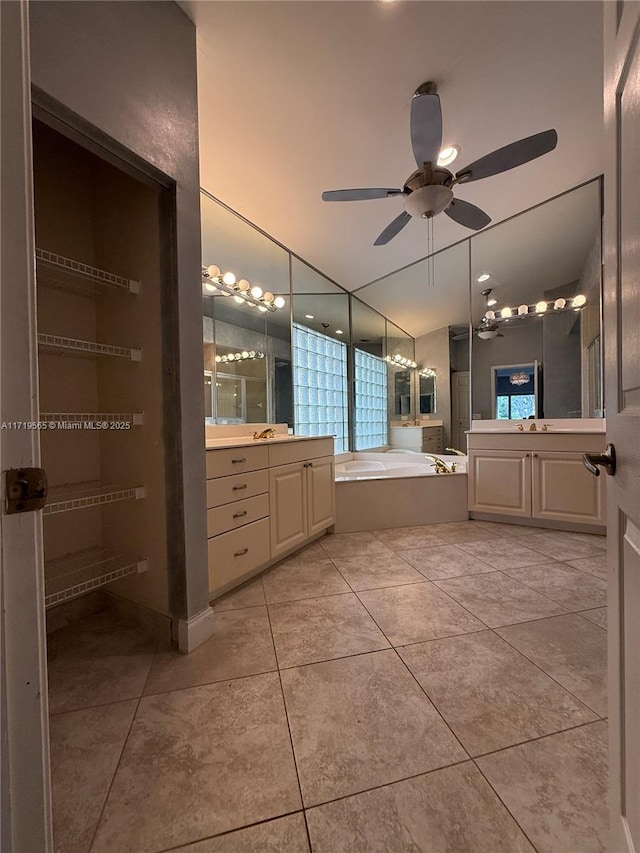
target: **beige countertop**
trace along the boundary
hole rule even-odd
[[[331,435],[311,436],[307,436],[284,434],[276,434],[274,437],[266,439],[254,439],[252,435],[248,436],[233,436],[211,439],[207,439],[204,447],[208,450],[223,448],[228,448],[250,446],[256,446],[323,439],[335,437]]]

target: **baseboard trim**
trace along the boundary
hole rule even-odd
[[[174,624],[176,628],[175,633],[179,650],[185,654],[189,654],[212,636],[214,627],[214,613],[213,608],[208,607],[194,616],[186,620],[179,620]]]

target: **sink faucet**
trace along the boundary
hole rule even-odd
[[[275,435],[275,429],[271,428],[267,428],[259,432],[254,432],[252,437],[256,440],[273,438]]]
[[[442,459],[438,457],[430,454],[424,454],[426,459],[427,458],[432,460],[436,470],[436,474],[447,473],[455,473],[455,464],[454,462],[450,468]]]
[[[466,453],[458,449],[451,447],[446,447],[445,450],[446,452],[451,453],[455,455],[462,456],[466,456]]]

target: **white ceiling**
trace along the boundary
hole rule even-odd
[[[410,98],[417,86],[429,79],[438,82],[444,116],[444,142],[462,146],[457,168],[511,141],[554,126],[560,139],[555,152],[511,172],[458,188],[458,196],[485,208],[495,223],[603,172],[601,3],[586,1],[439,2],[399,0],[395,3],[360,2],[239,2],[186,0],[180,4],[198,25],[201,182],[204,188],[350,290],[426,255],[425,224],[413,221],[387,247],[372,247],[373,239],[402,208],[398,199],[336,204],[322,203],[320,195],[324,189],[358,186],[400,186],[415,167],[409,139]],[[442,248],[472,233],[441,215],[434,222],[436,248]],[[369,302],[369,287],[360,295]]]

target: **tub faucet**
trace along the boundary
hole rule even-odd
[[[460,456],[466,456],[466,454],[462,451],[458,449],[451,447],[447,447],[446,446],[445,451],[452,454]]]
[[[259,432],[254,432],[253,437],[255,440],[273,438],[275,435],[275,429],[271,428],[267,428]]]
[[[447,473],[455,473],[455,467],[449,467],[443,460],[436,456],[429,454],[425,454],[425,458],[432,459],[436,470],[436,474]]]

